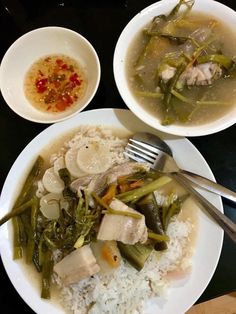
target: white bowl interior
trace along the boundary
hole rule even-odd
[[[1,63],[0,78],[0,85],[3,97],[8,104],[16,113],[25,118],[35,122],[49,123],[62,120],[80,111],[90,102],[96,91],[100,80],[100,65],[99,60],[95,51],[91,44],[82,36],[71,30],[59,27],[45,27],[30,32],[24,35],[14,42],[12,46],[7,51]],[[63,112],[55,113],[42,112],[33,107],[26,98],[24,92],[24,79],[27,71],[33,63],[42,57],[51,54],[63,54],[75,59],[81,65],[85,72],[88,82],[87,90],[83,98],[74,106]]]
[[[215,121],[198,126],[191,126],[177,125],[163,126],[158,118],[147,112],[134,96],[129,87],[128,84],[126,72],[126,56],[133,38],[152,20],[152,18],[160,14],[166,14],[177,4],[178,0],[162,0],[146,8],[136,15],[127,25],[124,29],[119,38],[115,50],[113,63],[114,75],[116,84],[122,98],[131,111],[144,122],[156,129],[160,130],[167,133],[183,136],[200,136],[214,133],[224,129],[232,125],[236,122],[236,106],[233,107],[231,111],[222,117]],[[236,29],[236,12],[224,5],[218,2],[210,0],[196,0],[193,9],[195,11],[203,12],[216,17],[221,20],[231,28]]]

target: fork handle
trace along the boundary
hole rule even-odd
[[[232,221],[226,216],[222,213],[212,204],[198,192],[190,185],[191,180],[188,180],[185,176],[180,173],[175,172],[177,173],[172,173],[172,177],[184,187],[198,202],[210,215],[222,228],[236,244],[236,224]]]
[[[236,203],[236,193],[233,191],[219,184],[212,181],[211,180],[189,171],[181,169],[179,172],[182,174],[187,175],[189,180],[190,180],[202,188],[211,192],[219,195]]]

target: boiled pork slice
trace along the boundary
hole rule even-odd
[[[179,79],[179,82],[185,84],[189,86],[196,85],[208,85],[212,84],[213,81],[219,78],[222,74],[222,70],[218,64],[210,62],[206,62],[208,63],[199,64],[195,66],[190,67],[183,72]]]
[[[78,282],[83,279],[91,276],[100,271],[100,267],[97,263],[92,251],[89,245],[86,245],[73,251],[54,266],[54,271],[58,274],[62,281],[65,285],[69,285]]]
[[[116,182],[118,178],[122,176],[131,174],[140,171],[145,171],[149,170],[148,166],[144,163],[130,162],[126,162],[119,165],[113,167],[108,170],[102,174],[94,175],[83,176],[77,179],[71,183],[71,188],[76,191],[80,197],[81,192],[80,191],[86,188],[89,192],[95,192],[98,194],[104,190],[109,184]]]
[[[222,71],[221,67],[217,64],[212,62],[206,62],[208,63],[199,64],[192,66],[188,67],[181,75],[178,81],[177,86],[179,85],[181,86],[186,85],[191,86],[195,85],[199,86],[204,85],[210,85],[222,75]],[[166,82],[173,78],[176,72],[176,68],[166,65],[165,69],[160,73],[160,76],[162,80]]]
[[[117,199],[113,199],[109,206],[114,210],[124,211],[138,214],[142,216],[141,219],[138,219],[126,216],[121,215],[105,214],[102,220],[97,237],[98,240],[114,240],[122,242],[126,244],[134,244],[138,242],[145,243],[147,240],[147,228],[145,224],[145,217],[119,200]]]

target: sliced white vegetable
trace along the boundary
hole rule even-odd
[[[68,210],[69,204],[63,197],[62,194],[50,193],[49,193],[45,195],[40,199],[40,209],[42,213],[46,218],[51,219],[58,219],[60,214],[60,208],[62,209]]]
[[[53,193],[48,193],[40,199],[40,209],[42,213],[46,218],[51,219],[58,219],[60,214],[60,212],[59,206],[61,196],[62,195]]]
[[[64,188],[64,183],[60,178],[59,176],[55,174],[53,166],[52,168],[47,169],[44,174],[42,180],[44,186],[47,191],[52,193],[56,193],[58,194],[62,192]]]
[[[61,169],[65,168],[66,167],[64,159],[64,157],[63,156],[59,157],[59,158],[55,160],[53,167],[54,167],[54,171],[56,175],[59,175],[58,171]]]
[[[96,174],[104,172],[110,168],[112,162],[111,159],[109,152],[109,148],[108,148],[104,145],[98,143],[97,141],[86,146],[81,147],[78,151],[77,158],[77,163],[81,170],[89,174]]]
[[[68,150],[65,156],[65,163],[66,167],[72,176],[77,178],[85,174],[79,167],[77,163],[77,156],[78,150],[76,149],[71,149],[69,150]]]

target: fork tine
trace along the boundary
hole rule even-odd
[[[148,167],[152,167],[153,165],[149,162],[148,162],[140,157],[134,156],[135,155],[128,153],[130,152],[125,151],[124,154],[125,155],[131,159],[132,160],[139,162],[144,162],[150,166]]]
[[[128,143],[127,146],[135,149],[136,150],[141,152],[144,153],[144,154],[149,156],[155,159],[157,156],[157,155],[145,149],[142,149],[141,146],[140,148],[138,144],[134,145],[130,143]]]
[[[127,146],[125,150],[130,153],[133,153],[131,154],[138,156],[136,157],[140,157],[146,161],[153,163],[154,163],[155,159],[154,157],[154,159],[150,157],[144,153],[138,151],[128,147]]]
[[[144,143],[140,141],[135,140],[131,138],[128,140],[146,149],[147,150],[148,150],[156,154],[167,154],[157,148],[149,144]]]

